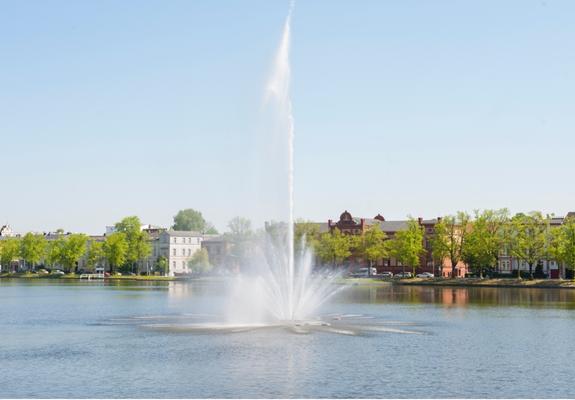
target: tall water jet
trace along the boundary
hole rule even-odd
[[[286,319],[294,319],[294,286],[295,270],[294,237],[294,122],[290,92],[290,85],[291,71],[289,58],[291,37],[291,17],[294,3],[291,1],[289,11],[285,22],[282,37],[274,61],[272,72],[266,90],[266,94],[265,98],[267,103],[274,102],[279,115],[280,120],[286,122],[287,146],[287,165],[288,205],[287,228],[287,268],[285,268],[285,279],[287,284],[286,303],[288,307]]]
[[[264,186],[268,194],[276,196],[275,201],[265,206],[280,206],[279,220],[274,223],[266,223],[266,231],[251,242],[245,254],[245,259],[240,264],[244,267],[233,288],[227,311],[227,322],[233,326],[245,326],[277,324],[295,325],[305,321],[308,325],[319,307],[338,290],[338,286],[333,284],[333,278],[337,275],[330,271],[322,271],[314,270],[313,265],[314,258],[311,250],[305,244],[305,237],[301,243],[300,249],[296,253],[294,243],[294,123],[290,93],[290,46],[293,3],[292,3],[285,21],[280,42],[274,57],[270,75],[265,88],[264,99],[265,108],[263,116],[268,118],[265,130],[265,140],[274,144],[270,164],[262,167],[272,174],[279,172],[273,183],[280,185],[275,192],[271,186]],[[262,157],[270,156],[267,152]]]

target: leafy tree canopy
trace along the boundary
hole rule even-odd
[[[195,231],[208,234],[216,234],[218,233],[214,226],[210,223],[205,220],[201,212],[193,209],[185,209],[180,211],[173,217],[174,223],[172,229],[176,230],[187,231]]]

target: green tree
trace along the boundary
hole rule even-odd
[[[327,232],[321,235],[317,244],[316,253],[322,262],[330,262],[334,266],[341,264],[345,259],[349,258],[352,254],[353,241],[350,236],[343,234],[339,229],[335,228],[331,233]]]
[[[165,275],[167,273],[168,269],[168,259],[164,256],[159,256],[156,261],[155,268],[161,275]]]
[[[304,246],[310,248],[315,249],[317,245],[319,239],[320,233],[318,224],[309,221],[299,220],[294,223],[294,252],[297,254],[301,253],[304,249]]]
[[[0,241],[0,265],[2,266],[2,270],[11,272],[11,265],[13,261],[17,261],[19,257],[20,253],[20,240],[16,238],[7,238]]]
[[[45,263],[52,268],[60,265],[61,261],[61,255],[62,249],[64,245],[64,239],[60,236],[53,240],[49,241],[47,246],[45,258]]]
[[[179,211],[173,219],[175,224],[172,227],[173,230],[186,231],[195,231],[208,234],[216,234],[218,233],[214,226],[210,223],[205,220],[201,212],[193,209],[185,209]]]
[[[110,266],[110,273],[114,273],[114,267],[119,267],[125,263],[127,255],[128,249],[128,243],[126,238],[126,234],[122,232],[115,232],[106,237],[103,246],[104,256]]]
[[[508,222],[509,218],[507,209],[499,210],[484,210],[483,212],[475,211],[475,220],[469,224],[470,228],[467,238],[467,243],[463,250],[462,255],[463,261],[471,267],[482,279],[485,268],[492,270],[496,268],[500,251],[504,244],[504,227]]]
[[[102,261],[105,257],[104,247],[104,243],[93,240],[89,240],[86,252],[86,266],[91,270],[95,269]]]
[[[552,243],[554,259],[559,263],[565,263],[573,272],[573,279],[575,279],[575,218],[569,218],[564,221],[563,225],[554,229]]]
[[[380,229],[379,225],[372,225],[365,231],[363,235],[357,238],[357,252],[363,259],[369,261],[369,275],[371,275],[371,268],[376,261],[388,257],[388,246],[386,241],[387,237],[385,233]]]
[[[194,273],[203,274],[208,272],[213,268],[209,260],[209,255],[207,249],[203,248],[196,251],[193,255],[191,259],[188,264]]]
[[[530,279],[533,279],[533,269],[541,259],[545,257],[547,251],[546,246],[546,239],[548,235],[548,220],[544,218],[540,212],[532,212],[528,214],[518,214],[511,219],[510,228],[510,234],[507,240],[512,255],[520,261],[528,262]],[[520,278],[520,266],[517,267],[518,278]]]
[[[452,278],[456,277],[456,271],[457,263],[464,259],[464,255],[467,245],[466,241],[469,228],[470,216],[466,213],[462,212],[458,212],[456,216],[447,216],[441,219],[435,226],[434,235],[431,241],[433,255],[434,259],[441,260],[441,262],[446,258],[450,259],[452,271]]]
[[[424,235],[423,229],[416,220],[410,219],[408,223],[407,229],[398,231],[390,241],[390,248],[392,256],[402,264],[402,267],[407,266],[412,268],[412,272],[415,276],[416,267],[420,264],[420,258],[424,251],[423,239]]]
[[[224,238],[230,245],[230,252],[229,254],[234,263],[241,266],[248,262],[251,242],[255,239],[255,235],[252,229],[251,221],[249,219],[237,216],[231,219],[228,223],[228,232],[224,233]]]
[[[78,262],[83,255],[85,254],[88,237],[84,234],[72,234],[67,236],[63,239],[59,253],[59,259],[66,272],[71,272],[73,267],[76,274],[78,271]]]
[[[28,266],[33,268],[44,258],[46,250],[46,246],[47,242],[44,236],[39,234],[27,233],[22,239],[20,244],[21,246],[20,253],[23,259]]]
[[[125,262],[128,263],[133,271],[136,263],[144,259],[150,255],[152,250],[148,234],[141,230],[141,224],[140,219],[136,216],[131,216],[123,219],[115,225],[116,232],[124,234],[127,242],[127,249],[125,257]]]

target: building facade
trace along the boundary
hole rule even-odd
[[[151,236],[152,252],[150,258],[140,265],[140,272],[145,272],[150,269],[150,264],[155,265],[159,257],[164,257],[167,261],[167,268],[166,275],[171,276],[184,275],[194,273],[189,263],[197,251],[201,249],[204,237],[201,233],[193,231],[178,231],[168,230],[157,233],[157,235]]]

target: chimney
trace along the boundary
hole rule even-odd
[[[437,217],[437,221],[438,223],[442,221],[442,217]]]
[[[331,227],[332,225],[332,220],[330,219],[328,219],[328,227]]]
[[[422,217],[418,217],[418,224],[421,225],[422,225],[423,221],[423,218]]]

